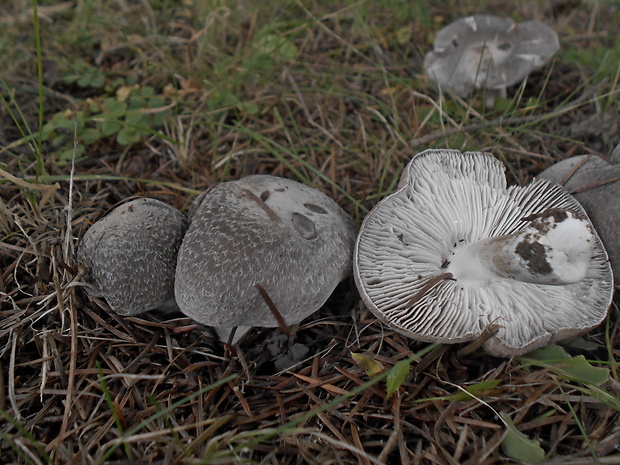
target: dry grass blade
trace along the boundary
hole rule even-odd
[[[255,284],[255,286],[268,307],[274,317],[277,321],[282,332],[290,337],[291,333],[283,317],[277,308],[277,307],[263,286],[259,284]]]
[[[0,176],[13,183],[23,188],[36,190],[47,191],[51,190],[52,191],[58,190],[61,186],[57,183],[52,185],[46,184],[37,184],[26,181],[15,176],[1,169],[0,170]]]

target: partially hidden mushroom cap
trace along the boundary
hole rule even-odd
[[[287,326],[295,324],[320,308],[332,293],[338,283],[350,274],[355,231],[352,221],[336,202],[318,190],[288,179],[264,175],[252,175],[239,180],[219,184],[198,199],[179,253],[176,276],[175,295],[181,311],[196,321],[215,328],[250,327],[278,327],[280,323],[266,301],[270,299]]]
[[[517,24],[510,18],[491,15],[474,15],[457,20],[440,30],[435,38],[433,50],[426,55],[424,62],[425,73],[441,86],[449,88],[464,97],[474,88],[485,88],[493,90],[502,90],[509,86],[522,81],[532,70],[545,64],[559,48],[558,36],[553,29],[540,21],[529,21]]]
[[[485,329],[498,325],[499,331],[484,344],[487,352],[500,356],[519,355],[557,340],[581,333],[597,325],[605,318],[613,293],[613,280],[606,252],[581,205],[560,186],[544,180],[538,180],[526,186],[507,186],[503,165],[490,154],[474,152],[461,153],[454,150],[427,150],[414,157],[404,172],[399,189],[376,205],[363,221],[354,252],[354,277],[363,300],[367,306],[381,321],[408,336],[421,341],[453,343],[477,339]]]
[[[610,162],[615,165],[620,164],[620,142],[613,150],[609,157]]]
[[[77,259],[86,267],[87,273],[85,280],[88,285],[85,290],[94,297],[104,297],[113,311],[121,315],[130,316],[157,309],[169,310],[175,308],[174,299],[174,281],[177,253],[187,227],[187,221],[183,215],[173,207],[155,199],[139,198],[120,205],[90,227],[81,240],[77,253]]]
[[[600,157],[593,155],[582,155],[565,159],[551,166],[541,173],[538,177],[560,184],[578,200],[589,216],[607,251],[614,274],[615,281],[620,283],[620,165],[611,164]]]

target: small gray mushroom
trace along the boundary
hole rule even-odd
[[[523,80],[531,71],[544,65],[560,47],[556,32],[544,23],[537,21],[529,21],[517,24],[510,18],[491,15],[474,15],[457,20],[440,30],[435,38],[433,50],[426,55],[424,62],[425,74],[437,82],[439,86],[451,89],[459,96],[466,97],[472,89],[485,88],[489,91],[497,91],[505,98],[507,87]],[[494,92],[489,92],[487,105],[492,105],[494,100]]]
[[[163,202],[153,199],[139,198],[120,205],[90,227],[81,240],[77,253],[77,260],[86,267],[86,292],[95,297],[103,297],[114,312],[124,316],[131,316],[157,309],[167,312],[176,308],[174,297],[174,277],[178,250],[187,227],[187,220],[177,209]]]
[[[325,302],[338,284],[350,274],[355,231],[352,221],[336,202],[318,190],[288,179],[264,175],[252,175],[239,180],[219,184],[197,199],[188,230],[179,251],[174,292],[181,311],[199,323],[215,327],[222,338],[233,328],[237,328],[236,337],[250,327],[272,327],[293,325],[319,309]]]
[[[597,325],[605,318],[613,296],[613,278],[605,250],[581,205],[560,186],[545,180],[538,180],[526,186],[507,186],[503,164],[490,154],[475,152],[461,153],[455,150],[427,150],[414,157],[404,171],[398,191],[378,203],[364,220],[359,233],[354,253],[354,279],[366,306],[383,322],[403,334],[420,341],[454,343],[474,340],[495,326],[500,329],[485,342],[484,348],[493,355],[510,357],[522,354],[558,340],[585,332]]]
[[[608,253],[616,282],[620,282],[620,165],[614,165],[595,155],[582,155],[565,159],[551,166],[541,173],[538,177],[560,184],[574,196],[584,208],[601,238]]]

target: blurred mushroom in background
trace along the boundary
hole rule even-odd
[[[503,164],[490,154],[477,152],[462,153],[455,150],[427,150],[415,156],[404,170],[398,190],[378,203],[363,221],[354,250],[354,279],[366,306],[384,323],[412,339],[430,342],[458,343],[476,339],[493,326],[500,328],[483,344],[488,353],[498,356],[517,356],[561,339],[582,333],[598,325],[606,317],[613,293],[613,277],[604,247],[580,204],[560,186],[545,180],[538,180],[528,185],[507,187]]]
[[[84,235],[78,247],[77,260],[85,266],[87,273],[85,279],[87,293],[95,297],[103,297],[114,312],[124,316],[132,316],[152,310],[171,311],[177,309],[174,297],[174,278],[178,251],[187,227],[187,221],[183,214],[170,205],[154,199],[138,198],[120,205],[92,225]]]
[[[615,281],[620,283],[620,165],[609,163],[599,156],[593,155],[581,155],[568,158],[553,165],[541,173],[538,178],[552,181],[561,185],[576,198],[586,211],[606,248],[614,274]]]
[[[428,52],[424,61],[425,74],[435,81],[440,87],[449,89],[462,97],[466,97],[472,89],[487,89],[485,105],[490,107],[494,104],[496,92],[505,98],[507,87],[520,82],[534,69],[542,67],[559,49],[559,40],[556,32],[544,23],[537,21],[529,21],[517,24],[511,18],[492,15],[473,15],[455,21],[442,29],[437,33],[432,51]]]
[[[320,308],[340,282],[350,275],[355,229],[351,219],[334,200],[318,190],[288,179],[265,175],[252,175],[236,181],[225,182],[217,185],[197,199],[188,230],[180,249],[176,271],[175,294],[181,311],[195,321],[215,328],[222,339],[227,339],[232,329],[236,327],[235,340],[251,327],[286,327],[297,323]]]

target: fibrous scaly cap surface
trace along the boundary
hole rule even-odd
[[[175,293],[181,311],[198,322],[215,327],[227,328],[241,326],[277,327],[279,323],[258,290],[257,285],[264,289],[282,316],[286,325],[295,324],[321,307],[339,283],[350,274],[355,231],[351,219],[332,199],[318,190],[288,179],[263,175],[252,175],[237,181],[226,182],[216,186],[199,199],[191,218],[189,228],[180,250],[177,268]]]
[[[121,315],[128,316],[135,315],[164,306],[168,309],[174,307],[174,277],[178,250],[187,227],[187,221],[183,215],[173,207],[156,199],[139,198],[120,205],[90,227],[81,240],[77,253],[77,259],[87,267],[86,282],[91,285],[85,289],[94,297],[104,297],[113,311]]]
[[[502,356],[521,354],[565,337],[583,332],[597,325],[605,318],[613,294],[613,281],[606,253],[581,206],[560,186],[541,179],[526,186],[507,187],[503,165],[490,154],[449,150],[427,150],[413,158],[404,172],[398,191],[382,200],[366,217],[359,233],[354,254],[354,278],[365,304],[380,320],[404,334],[422,341],[462,342],[475,339],[490,325],[498,325],[500,329],[484,346],[490,353]],[[588,223],[587,240],[593,240],[591,256],[584,279],[572,284],[552,285],[523,282],[506,277],[449,275],[450,261],[463,247],[491,238],[516,236],[532,225],[532,219],[556,209],[567,212]],[[549,254],[541,259],[552,267],[554,262]],[[545,254],[556,252],[542,248]],[[544,266],[537,271],[544,273]]]

